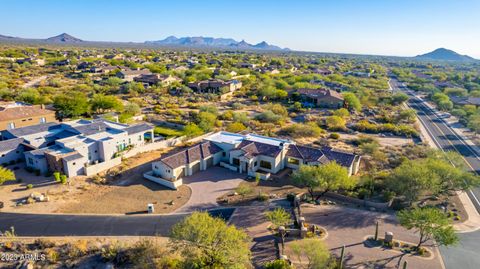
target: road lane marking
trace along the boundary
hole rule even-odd
[[[434,141],[438,148],[445,152],[445,151],[433,133],[424,121],[420,116],[417,116],[417,117],[430,135],[430,136]],[[472,169],[474,173],[478,174],[476,171],[471,165],[465,158],[451,142],[449,139],[446,139],[449,143],[460,155],[466,164]],[[429,117],[423,110],[419,109],[417,104],[414,104],[417,109],[418,110],[423,113],[425,117],[429,119],[433,123],[431,124],[437,128],[440,131],[441,135],[442,133],[445,137],[446,135],[435,123],[432,118]],[[471,195],[477,204],[480,209],[480,202],[479,200],[470,188],[468,191]],[[419,98],[415,96],[418,100]],[[450,163],[454,166],[452,162]],[[477,214],[478,212],[479,208],[478,210],[477,208]]]

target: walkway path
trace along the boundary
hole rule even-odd
[[[48,76],[46,75],[42,76],[41,76],[33,79],[21,86],[23,88],[28,88],[36,85],[42,81],[48,78]]]

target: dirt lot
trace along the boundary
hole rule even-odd
[[[251,201],[255,201],[260,194],[269,196],[273,196],[278,198],[285,197],[290,193],[295,193],[297,194],[305,191],[306,190],[292,185],[291,177],[288,174],[288,170],[284,170],[281,174],[284,174],[269,180],[260,180],[258,183],[253,180],[245,181],[239,184],[236,190],[229,193],[218,198],[218,201],[224,202],[228,200],[227,204],[232,205],[249,205]],[[242,189],[246,193],[242,196],[240,193]],[[239,195],[233,195],[235,191]]]
[[[1,199],[5,204],[3,211],[18,212],[47,213],[81,213],[104,214],[131,214],[144,212],[148,203],[155,203],[155,213],[167,213],[175,210],[187,202],[191,193],[187,186],[182,186],[176,192],[142,178],[143,173],[151,169],[151,162],[159,157],[162,151],[152,151],[135,156],[126,160],[119,166],[108,171],[103,175],[109,183],[105,185],[94,183],[92,178],[82,177],[72,178],[70,185],[62,185],[54,182],[52,178],[47,178],[27,173],[24,169],[15,170],[17,177],[22,179],[22,183],[8,183],[0,188]],[[24,200],[33,192],[45,194],[49,197],[50,202],[40,202],[18,206],[14,205],[19,201]],[[32,189],[25,188],[29,184],[35,185]]]

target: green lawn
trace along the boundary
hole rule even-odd
[[[176,129],[162,126],[156,126],[154,129],[154,131],[155,135],[159,135],[163,136],[167,138],[173,137],[182,136],[184,135],[183,130]]]

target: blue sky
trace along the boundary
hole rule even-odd
[[[244,0],[240,1],[226,0],[177,0],[137,1],[117,0],[71,0],[0,0],[0,34],[24,37],[45,38],[64,32],[85,40],[106,41],[141,41],[162,39],[170,35],[181,36],[201,36],[228,37],[253,43],[264,41],[297,50],[407,56],[411,56],[442,47],[452,49],[460,53],[480,58],[480,0],[474,0],[316,0],[284,0]]]

